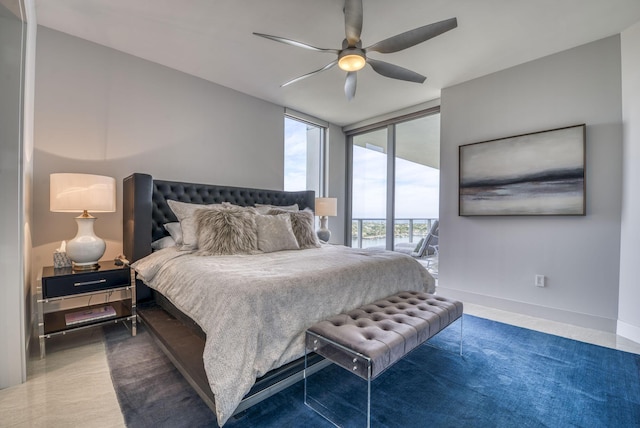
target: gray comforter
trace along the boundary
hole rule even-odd
[[[324,245],[320,248],[250,255],[214,256],[204,257],[170,248],[156,252],[132,265],[144,283],[160,292],[198,323],[207,336],[203,359],[206,372],[215,400],[218,424],[224,424],[254,383],[256,378],[304,354],[304,331],[315,322],[404,290],[434,292],[435,281],[421,264],[410,256],[379,250],[360,250],[334,245]]]

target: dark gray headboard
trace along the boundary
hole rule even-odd
[[[178,221],[165,200],[169,199],[190,203],[207,204],[227,202],[243,206],[252,206],[256,204],[287,205],[297,204],[302,209],[307,208],[314,209],[315,199],[315,191],[306,191],[292,192],[179,182],[173,181],[155,180],[148,174],[135,173],[123,180],[123,253],[133,263],[151,253],[151,242],[168,235],[163,224]],[[149,289],[138,280],[136,291],[138,301],[147,300],[152,296]]]

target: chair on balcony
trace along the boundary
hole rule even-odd
[[[438,252],[438,243],[439,221],[435,219],[427,235],[416,245],[398,244],[395,249],[397,251],[409,254],[416,258],[426,262],[427,269],[429,269],[434,262],[437,262]]]

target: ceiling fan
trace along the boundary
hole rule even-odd
[[[397,52],[416,45],[457,27],[457,19],[453,18],[420,27],[397,35],[378,42],[366,48],[362,48],[362,42],[360,38],[363,21],[363,9],[362,0],[345,0],[344,10],[346,38],[342,41],[342,49],[330,49],[318,48],[305,43],[281,37],[259,33],[252,34],[286,44],[320,52],[337,54],[337,59],[319,69],[293,79],[281,85],[283,87],[329,69],[336,65],[347,73],[344,90],[348,100],[353,99],[356,93],[357,71],[361,69],[368,63],[379,75],[391,78],[418,83],[422,83],[427,79],[423,75],[396,65],[368,57],[366,52],[376,52],[384,54]]]

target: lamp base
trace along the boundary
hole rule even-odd
[[[316,233],[320,241],[327,243],[329,241],[331,234],[330,230],[327,227],[327,220],[328,220],[326,216],[321,216],[320,219],[320,228]]]
[[[90,270],[98,268],[98,261],[103,255],[106,249],[106,245],[104,240],[95,235],[93,228],[96,218],[92,216],[84,214],[75,218],[78,226],[78,231],[76,236],[67,243],[66,250],[67,254],[71,259],[73,263],[73,270]]]
[[[320,229],[315,233],[317,233],[318,239],[323,242],[326,243],[329,241],[331,234],[330,230],[326,229]]]
[[[80,264],[73,262],[72,266],[72,270],[75,271],[81,271],[98,270],[100,266],[98,262],[92,262],[88,264]]]

